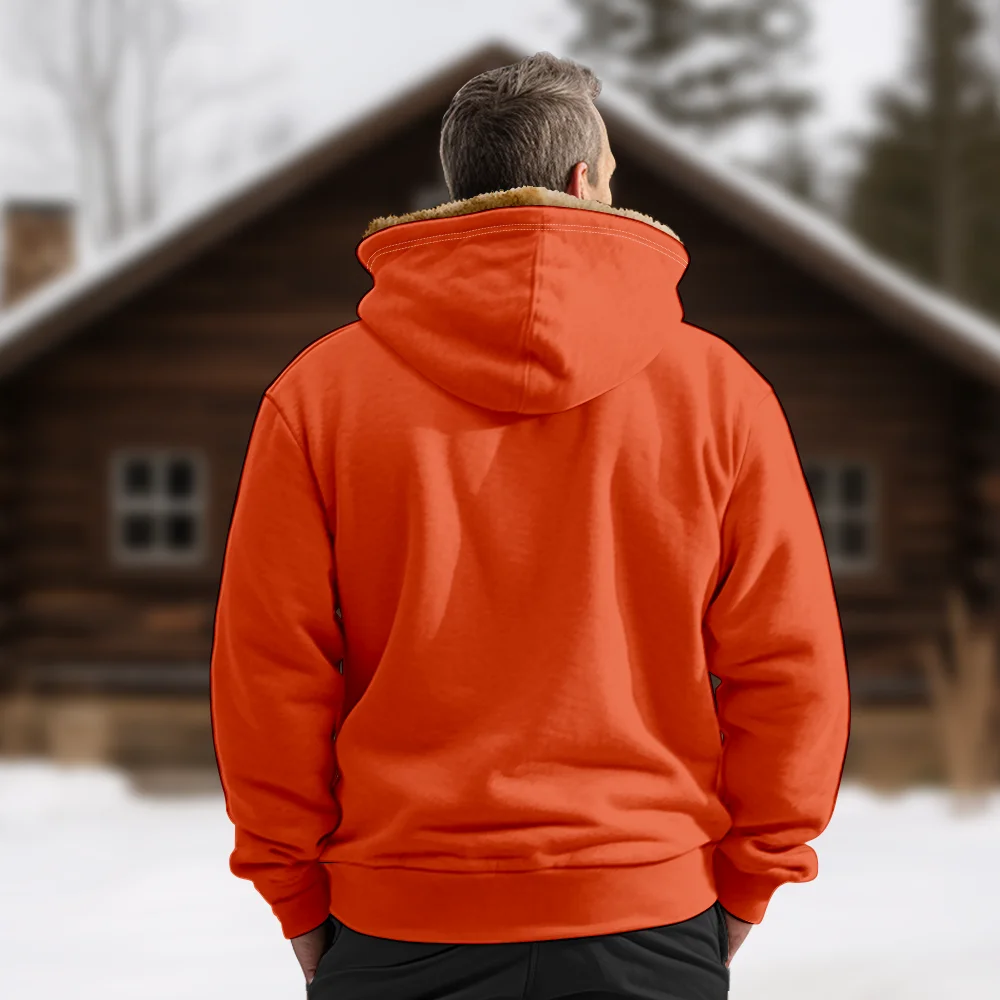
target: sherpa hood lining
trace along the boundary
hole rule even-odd
[[[395,225],[431,219],[460,216],[496,208],[538,205],[547,205],[595,211],[633,219],[652,226],[682,243],[680,239],[672,229],[650,216],[634,210],[610,205],[591,199],[581,199],[567,193],[536,186],[524,186],[509,189],[479,194],[469,198],[446,202],[434,207],[420,209],[400,215],[379,216],[371,221],[365,231],[363,238]]]

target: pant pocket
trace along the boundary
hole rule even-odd
[[[724,965],[728,962],[729,956],[729,937],[728,926],[725,915],[725,911],[721,903],[717,900],[714,905],[715,914],[718,926],[718,932],[720,953],[721,959]]]
[[[326,931],[326,946],[319,959],[317,965],[317,975],[321,965],[327,957],[333,950],[343,931],[345,925],[341,923],[338,919],[329,913],[325,923]]]

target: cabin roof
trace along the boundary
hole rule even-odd
[[[0,379],[16,371],[20,366],[220,240],[241,225],[271,209],[370,146],[392,135],[402,124],[447,103],[457,88],[477,72],[520,59],[533,51],[514,39],[495,37],[468,55],[406,86],[398,96],[362,111],[317,139],[295,148],[275,163],[203,206],[131,234],[102,254],[48,284],[0,316]],[[1000,325],[944,293],[937,292],[870,250],[840,225],[766,181],[718,161],[661,120],[636,97],[608,81],[597,102],[617,146],[689,194],[709,204],[758,240],[791,255],[801,266],[906,335],[915,338],[961,367],[1000,386]]]

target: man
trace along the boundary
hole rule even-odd
[[[236,838],[230,870],[255,884],[291,941],[312,998],[724,997],[731,958],[779,885],[816,877],[815,838],[831,818],[848,737],[849,705],[843,638],[823,537],[784,412],[768,380],[722,339],[684,322],[676,287],[689,259],[677,235],[650,216],[612,205],[613,153],[595,104],[601,84],[588,69],[545,52],[470,80],[455,96],[442,122],[441,159],[453,201],[406,215],[375,218],[356,249],[375,284],[358,305],[358,319],[305,348],[264,392],[245,458],[226,547],[212,654],[212,707],[217,759]]]

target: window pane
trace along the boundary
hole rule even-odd
[[[187,459],[173,459],[167,464],[167,494],[172,497],[186,497],[192,495],[194,491],[194,468],[192,462]]]
[[[122,539],[125,546],[130,549],[147,549],[153,544],[154,530],[154,524],[151,516],[144,514],[129,514],[122,519]]]
[[[803,467],[812,496],[813,495],[814,503],[818,506],[825,503],[827,477],[826,470],[820,465],[813,463],[806,463]]]
[[[854,507],[863,505],[867,498],[867,480],[866,471],[863,467],[856,465],[846,466],[841,472],[840,483],[841,500],[844,505]]]
[[[843,555],[856,557],[864,555],[868,550],[868,528],[864,522],[855,520],[845,520],[840,526],[840,548]]]
[[[194,545],[195,532],[194,517],[189,514],[173,514],[165,517],[165,534],[167,547],[174,549],[188,549]]]
[[[132,495],[142,495],[151,493],[153,472],[151,464],[147,459],[139,458],[132,458],[125,462],[123,472],[123,485],[125,493]]]

